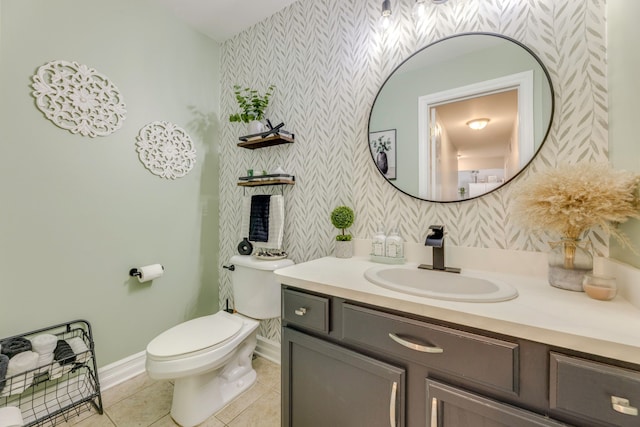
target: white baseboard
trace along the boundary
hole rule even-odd
[[[257,344],[254,353],[262,357],[275,363],[280,364],[281,362],[281,348],[280,343],[270,340],[269,340],[259,335],[257,337]]]
[[[125,358],[108,365],[102,367],[98,369],[98,375],[100,383],[100,387],[102,391],[106,390],[136,376],[145,372],[146,352],[142,351],[138,353]]]

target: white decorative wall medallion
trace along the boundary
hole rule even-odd
[[[136,147],[140,159],[147,169],[154,174],[164,178],[173,179],[185,176],[195,166],[196,152],[190,137],[183,129],[171,123],[163,121],[155,121],[144,126],[137,137]]]
[[[83,64],[61,60],[56,60],[41,66],[33,77],[33,95],[36,99],[36,105],[54,124],[73,133],[79,133],[84,136],[96,137],[109,135],[121,127],[125,117],[126,111],[122,96],[117,88],[106,76]]]

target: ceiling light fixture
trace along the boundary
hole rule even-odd
[[[383,0],[382,5],[382,9],[381,16],[379,20],[379,24],[382,29],[385,30],[390,26],[391,22],[391,17],[392,13],[391,9],[390,0]]]
[[[486,118],[478,118],[480,119],[475,119],[467,122],[466,125],[470,128],[474,130],[479,130],[484,129],[487,125],[489,123],[490,119]]]

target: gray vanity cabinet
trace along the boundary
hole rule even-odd
[[[588,355],[539,343],[389,310],[357,302],[283,286],[282,393],[282,427],[370,427],[374,426],[439,427],[547,427],[566,426],[589,427],[640,426],[640,368],[611,360],[590,360]]]
[[[282,407],[282,425],[294,427],[400,427],[404,426],[404,406],[405,373],[404,369],[393,366],[288,328],[284,328],[282,344],[283,366],[283,401],[288,403]]]
[[[426,386],[428,399],[427,403],[430,409],[430,426],[435,427],[538,427],[566,426],[566,425],[536,414],[508,405],[432,380],[426,380]]]

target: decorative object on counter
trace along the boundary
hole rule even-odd
[[[240,122],[249,124],[248,129],[249,134],[256,134],[265,131],[265,125],[260,121],[264,119],[264,114],[274,90],[276,86],[270,85],[264,95],[260,95],[257,90],[249,88],[243,88],[239,85],[234,85],[234,94],[241,111],[237,113],[229,115],[229,122]]]
[[[122,96],[118,88],[112,83],[108,77],[87,66],[74,61],[55,60],[41,66],[33,77],[32,94],[36,99],[36,106],[50,120],[57,126],[72,133],[90,137],[107,136],[120,128],[125,118],[126,111]]]
[[[385,244],[385,256],[391,258],[404,258],[403,243],[403,239],[400,237],[399,232],[397,227],[395,227],[390,234],[386,239]]]
[[[148,124],[143,127],[136,138],[136,147],[140,160],[150,172],[163,178],[172,179],[183,177],[193,168],[196,160],[196,153],[194,145],[190,137],[185,130],[172,123],[164,121],[156,121]]]
[[[385,246],[386,236],[384,233],[384,226],[380,223],[377,230],[372,239],[372,248],[371,255],[375,256],[380,257],[384,256],[385,252]]]
[[[602,276],[591,274],[585,274],[583,281],[583,286],[584,290],[588,296],[594,299],[606,301],[613,299],[617,293],[617,286],[615,277]]]
[[[256,251],[255,256],[256,258],[266,260],[276,260],[283,259],[287,258],[288,254],[283,250],[277,249],[272,249],[260,248]]]
[[[607,163],[580,163],[546,170],[531,176],[514,187],[513,192],[516,198],[513,213],[515,218],[523,225],[533,230],[558,233],[563,240],[551,243],[552,249],[549,255],[549,283],[555,287],[577,291],[583,291],[582,283],[584,275],[592,271],[591,255],[580,241],[581,236],[592,227],[598,226],[618,239],[622,245],[633,249],[629,240],[616,228],[616,224],[624,222],[631,217],[640,219],[640,202],[636,194],[640,175],[630,172],[613,170]]]
[[[252,169],[248,169],[247,172],[247,177],[252,178],[254,174],[254,170]]]
[[[375,153],[375,163],[382,174],[389,180],[396,180],[396,129],[372,132],[369,135],[370,147],[372,154]]]
[[[353,224],[355,217],[353,210],[346,206],[337,206],[332,212],[330,216],[331,222],[336,228],[341,229],[342,233],[336,236],[335,256],[338,258],[351,258],[353,255],[353,250],[352,235],[345,233],[345,230]]]
[[[246,236],[245,238],[244,236],[243,241],[238,244],[238,251],[240,255],[251,255],[251,254],[253,250],[253,246]]]

